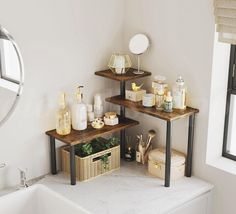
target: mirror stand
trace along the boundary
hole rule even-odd
[[[133,71],[134,74],[140,75],[144,73],[144,72],[140,70],[140,56],[146,52],[150,44],[149,40],[147,36],[143,34],[135,34],[130,40],[129,44],[129,48],[130,52],[137,56],[138,67],[137,70]]]
[[[134,70],[133,73],[137,75],[140,75],[144,73],[144,72],[140,70],[140,55],[137,55],[137,58],[138,66],[137,70]]]

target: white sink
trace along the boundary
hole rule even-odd
[[[70,201],[64,197],[53,191],[43,185],[38,184],[31,187],[21,190],[16,191],[7,195],[0,197],[0,214],[91,214],[91,213],[82,208]]]

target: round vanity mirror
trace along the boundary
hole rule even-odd
[[[140,71],[140,55],[144,54],[147,50],[149,48],[150,44],[149,38],[146,35],[142,34],[135,34],[131,39],[129,43],[129,48],[131,52],[132,53],[137,56],[138,62],[138,70],[134,71],[135,74],[142,74],[145,72]]]
[[[17,104],[22,91],[23,83],[23,73],[24,75],[22,58],[19,50],[13,38],[8,32],[7,30],[0,26],[0,98],[1,102],[0,109],[0,126],[10,117],[14,110]]]

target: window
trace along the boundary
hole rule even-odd
[[[226,109],[225,118],[224,133],[223,146],[223,150],[222,155],[225,157],[236,161],[236,75],[235,71],[236,61],[236,45],[231,45],[230,59],[229,70],[229,74],[227,92]]]
[[[3,40],[0,40],[0,78],[4,80],[9,81],[13,83],[19,84],[20,82],[20,66],[18,56],[13,45],[11,41],[5,39],[1,39]]]

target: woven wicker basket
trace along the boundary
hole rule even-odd
[[[112,148],[99,152],[83,158],[76,155],[75,157],[76,167],[76,176],[79,181],[85,181],[98,176],[112,171],[120,168],[120,147],[119,145]],[[62,171],[63,171],[69,174],[70,172],[70,154],[68,150],[68,146],[63,146],[65,147],[61,147],[61,161]],[[108,155],[108,161],[105,165],[101,158],[105,155]]]

